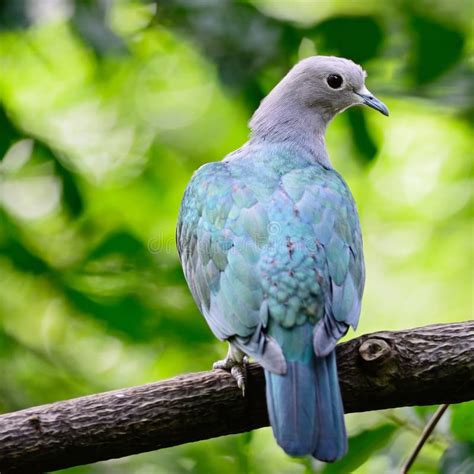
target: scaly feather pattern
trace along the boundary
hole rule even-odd
[[[339,458],[346,450],[344,425],[333,350],[337,340],[346,332],[349,325],[357,326],[364,281],[362,245],[356,209],[348,188],[337,172],[314,161],[310,153],[280,145],[253,145],[245,146],[222,162],[206,164],[195,173],[186,191],[181,208],[177,232],[178,247],[186,278],[195,300],[217,338],[230,341],[260,362],[266,370],[267,394],[270,416],[277,440],[287,452],[295,454],[316,453],[330,432],[338,433],[331,445],[318,456],[328,460]]]

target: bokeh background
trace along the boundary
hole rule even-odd
[[[358,203],[364,236],[368,275],[359,334],[372,330],[395,329],[473,318],[473,221],[472,217],[473,3],[469,1],[363,1],[203,0],[145,1],[1,0],[0,17],[0,412],[152,381],[191,371],[206,370],[227,351],[225,345],[215,340],[194,305],[181,272],[174,243],[175,222],[183,190],[193,171],[205,162],[218,160],[247,140],[247,121],[259,102],[297,60],[313,54],[335,54],[353,59],[368,70],[368,87],[391,108],[389,120],[371,110],[353,109],[334,119],[328,134],[328,146],[334,166],[346,177]],[[405,409],[349,415],[350,452],[342,462],[330,465],[289,458],[277,447],[268,428],[63,471],[69,473],[306,473],[397,473],[434,408]],[[425,446],[412,472],[474,473],[474,403],[451,407],[431,442]]]

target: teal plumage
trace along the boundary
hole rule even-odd
[[[196,302],[215,336],[257,360],[265,369],[267,400],[270,420],[276,439],[286,452],[293,455],[311,454],[321,460],[332,461],[343,456],[347,449],[341,397],[338,383],[334,348],[338,339],[358,323],[365,277],[362,241],[356,207],[345,181],[330,165],[324,152],[291,134],[269,139],[277,125],[272,125],[266,132],[256,136],[240,149],[227,156],[223,161],[204,165],[194,174],[184,193],[177,226],[177,244],[186,279]]]
[[[273,337],[281,347],[287,361],[302,361],[309,364],[313,358],[313,332],[323,343],[317,350],[326,354],[331,352],[338,338],[346,331],[349,324],[356,325],[361,301],[364,276],[361,236],[355,206],[347,186],[337,173],[313,161],[309,153],[272,145],[258,146],[253,145],[233,154],[230,159],[205,165],[198,170],[187,187],[179,218],[177,239],[186,277],[194,297],[215,335],[222,340],[236,338],[242,350],[270,369],[275,362],[265,360],[265,345],[262,340],[265,334]],[[289,329],[302,336],[291,342]],[[261,346],[253,347],[255,334]],[[319,331],[313,331],[318,322]]]

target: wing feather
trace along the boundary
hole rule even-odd
[[[322,214],[322,219],[317,225],[321,232],[327,266],[327,271],[331,289],[325,297],[326,301],[324,317],[315,327],[313,343],[315,352],[318,356],[327,356],[334,348],[336,343],[347,331],[350,326],[356,328],[360,315],[362,296],[365,280],[365,274],[361,233],[356,206],[347,186],[340,176],[334,172],[336,179],[332,181],[332,188],[328,187],[324,192],[326,209]]]
[[[264,330],[268,321],[268,307],[256,270],[259,257],[259,248],[267,239],[268,218],[264,209],[248,187],[232,178],[226,162],[206,164],[196,172],[186,190],[180,210],[177,228],[177,245],[185,276],[194,298],[214,334],[220,339],[227,339],[260,362],[264,366],[276,373],[285,373],[286,363],[280,347],[275,341],[266,335]]]

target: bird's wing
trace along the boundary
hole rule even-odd
[[[309,226],[311,233],[317,247],[317,254],[322,256],[315,261],[315,269],[324,287],[323,293],[324,310],[322,319],[317,323],[314,332],[314,347],[316,354],[321,356],[329,354],[333,349],[338,339],[347,332],[349,325],[356,327],[359,317],[365,277],[362,242],[357,210],[349,189],[338,173],[331,169],[326,169],[320,166],[315,166],[303,169],[294,170],[283,177],[282,182],[283,191],[292,199],[300,220]]]
[[[263,290],[256,271],[261,246],[268,241],[268,216],[252,192],[242,181],[232,178],[226,162],[206,164],[195,173],[184,194],[177,226],[177,245],[185,276],[195,301],[216,337],[229,340],[270,370],[282,374],[286,369],[284,357],[278,344],[264,333],[268,318],[268,309],[263,296]]]
[[[357,210],[351,194],[347,186],[343,180],[335,171],[331,171],[331,179],[326,179],[322,186],[317,183],[313,185],[317,191],[320,208],[317,219],[313,226],[317,242],[323,245],[330,291],[325,296],[325,308],[323,320],[316,325],[314,336],[314,348],[317,355],[324,356],[332,351],[338,339],[346,333],[349,325],[355,329],[358,323],[365,280],[365,273],[362,240]]]

